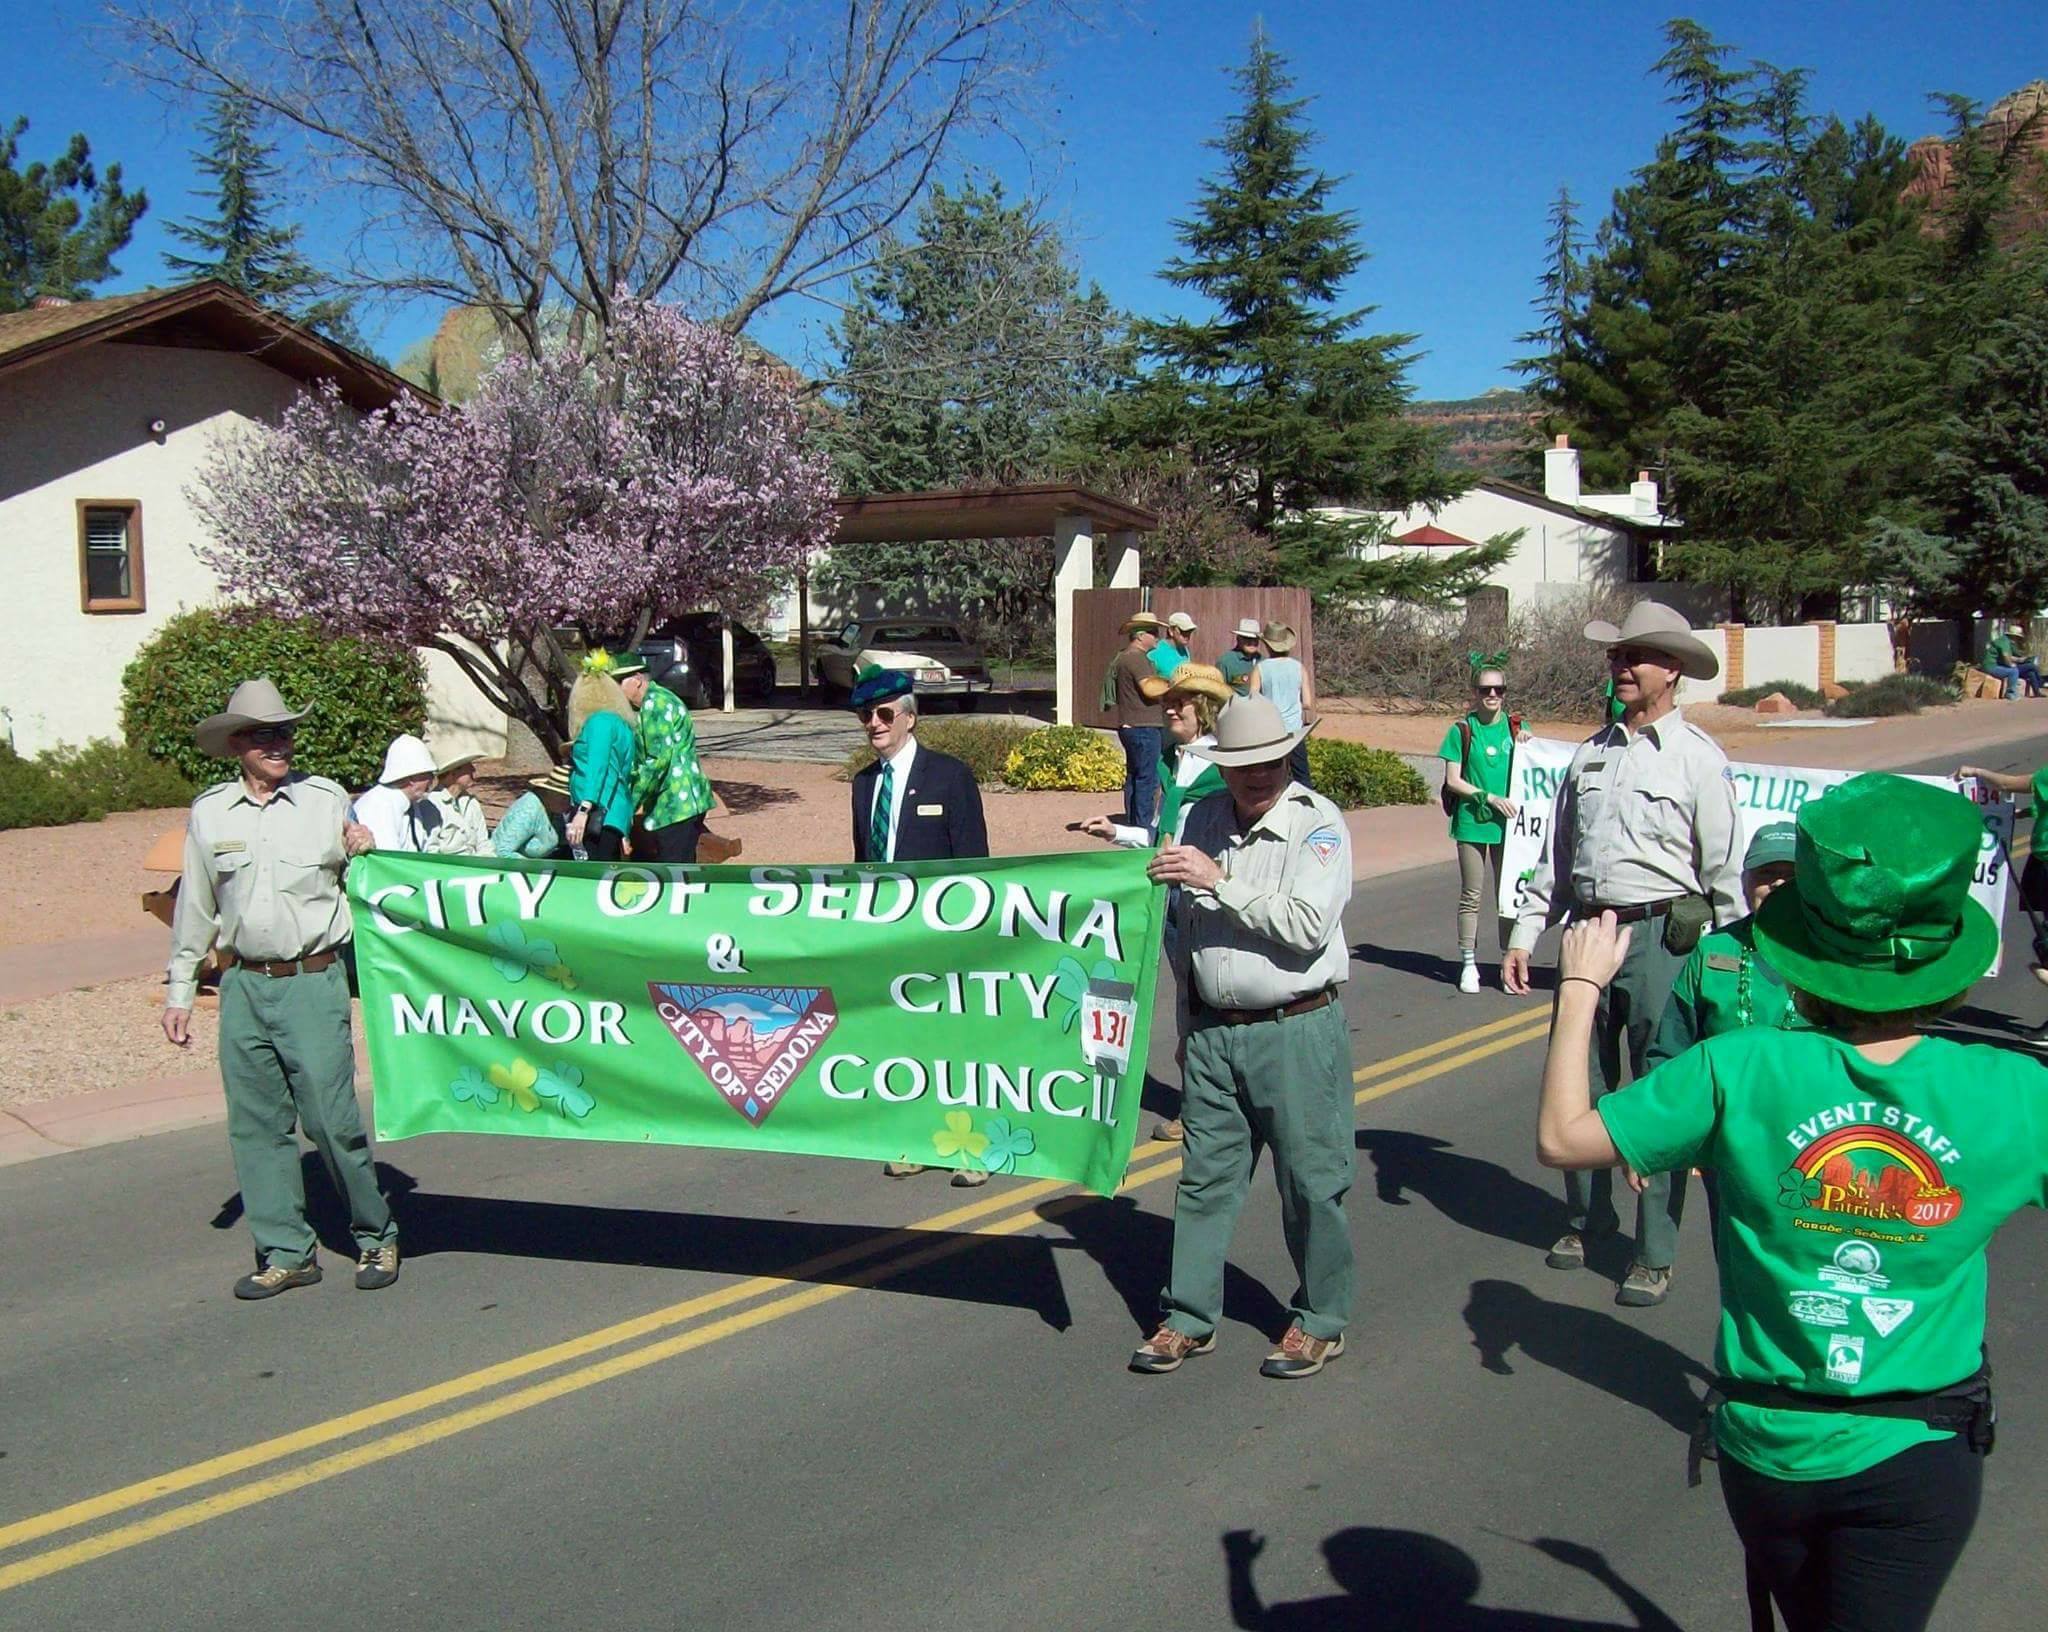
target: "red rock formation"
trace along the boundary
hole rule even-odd
[[[2019,200],[2002,233],[2009,242],[2048,230],[2048,80],[2036,80],[1994,103],[1983,116],[1984,138],[2000,147],[2016,139],[2020,143],[2022,171],[2018,186]],[[1928,230],[1940,231],[1942,205],[1954,183],[1952,157],[1947,139],[1929,135],[1913,143],[1907,152],[1912,172],[1905,189],[1906,196],[1928,200]]]

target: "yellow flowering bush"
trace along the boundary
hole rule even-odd
[[[1083,727],[1055,726],[1032,732],[1007,755],[1002,778],[1012,788],[1034,791],[1051,790],[1109,792],[1122,789],[1126,766],[1121,748],[1104,734]]]

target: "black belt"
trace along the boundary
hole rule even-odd
[[[309,974],[322,972],[339,961],[339,953],[331,950],[313,954],[298,960],[263,961],[248,959],[233,953],[225,954],[225,961],[229,967],[239,968],[271,978],[282,978],[304,973]]]
[[[1573,916],[1575,920],[1597,919],[1603,912],[1614,912],[1618,924],[1627,924],[1667,916],[1678,897],[1624,906],[1581,905],[1574,908]]]
[[[1194,993],[1190,993],[1190,1014],[1208,1024],[1239,1026],[1274,1021],[1314,1012],[1328,1006],[1335,1001],[1335,991],[1333,987],[1282,1005],[1258,1009],[1220,1008],[1209,1004]]]
[[[1726,1402],[1766,1409],[1852,1415],[1921,1422],[1934,1429],[1963,1435],[1973,1453],[1989,1455],[1995,1446],[1997,1414],[1988,1353],[1979,1371],[1953,1386],[1926,1394],[1896,1393],[1859,1396],[1818,1395],[1782,1387],[1719,1377],[1710,1388],[1694,1429],[1688,1460],[1688,1483],[1695,1486],[1700,1482],[1699,1465],[1712,1432],[1712,1412]]]

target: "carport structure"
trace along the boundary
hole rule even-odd
[[[887,543],[1050,536],[1055,548],[1056,721],[1074,724],[1075,705],[1072,661],[1075,592],[1096,587],[1096,541],[1101,537],[1109,547],[1107,587],[1136,589],[1142,584],[1139,537],[1157,529],[1160,518],[1149,510],[1083,488],[1056,484],[1021,485],[846,497],[835,502],[839,526],[834,543]],[[808,597],[799,589],[801,675],[810,674]]]

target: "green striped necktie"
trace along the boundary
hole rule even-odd
[[[885,760],[881,766],[872,812],[870,835],[870,860],[880,862],[892,859],[889,852],[890,822],[893,804],[893,766]]]

